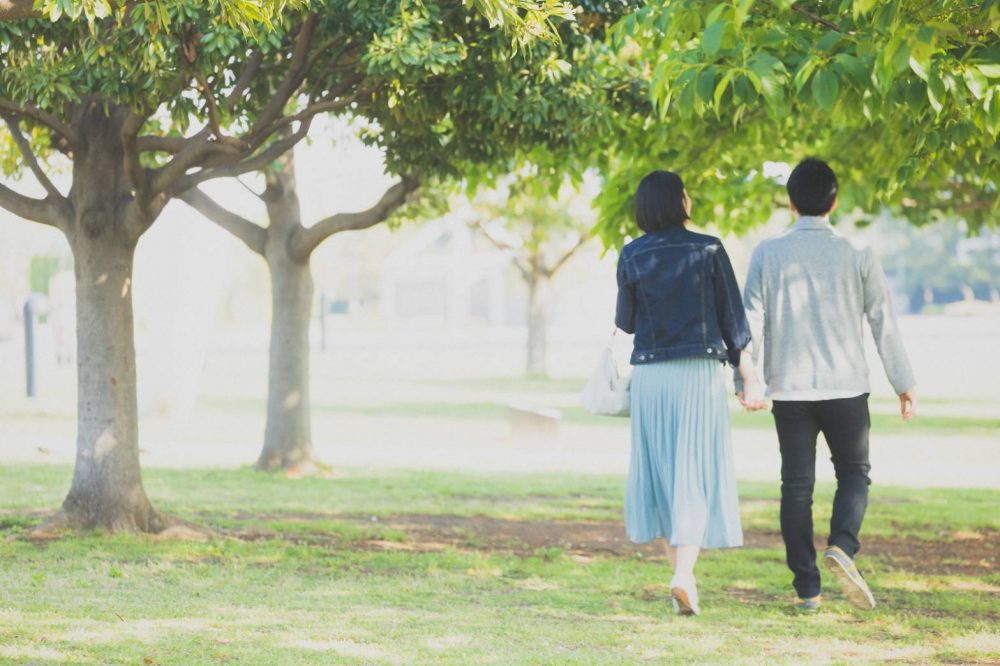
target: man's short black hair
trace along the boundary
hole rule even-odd
[[[828,164],[821,160],[813,158],[808,158],[803,160],[793,169],[787,181],[786,188],[792,203],[800,215],[820,216],[825,215],[833,208],[838,192],[838,184],[836,176]]]
[[[635,211],[637,224],[642,231],[647,232],[659,231],[674,226],[682,226],[689,218],[684,206],[684,186],[681,177],[673,172],[658,170],[650,173],[641,180],[636,193]]]

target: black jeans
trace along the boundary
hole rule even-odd
[[[830,450],[837,480],[828,544],[838,546],[852,559],[860,548],[858,536],[867,506],[870,481],[869,444],[870,418],[868,407],[868,393],[852,398],[817,401],[774,401],[772,411],[776,424],[782,460],[781,475],[782,479],[780,519],[788,566],[794,574],[793,585],[800,598],[808,598],[820,595],[820,573],[817,565],[813,534],[812,502],[815,479],[816,446],[818,432],[823,433]]]

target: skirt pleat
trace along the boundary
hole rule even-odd
[[[634,368],[630,384],[632,449],[625,499],[625,523],[627,535],[633,542],[644,543],[659,537],[666,538],[672,546],[695,545],[704,548],[724,548],[742,546],[743,538],[738,508],[738,497],[730,439],[730,427],[723,368],[717,360],[706,358],[686,358],[659,363],[638,365]]]

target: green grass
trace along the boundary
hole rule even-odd
[[[508,416],[507,401],[499,400],[492,402],[417,402],[413,401],[372,405],[330,404],[313,404],[313,414],[351,415],[379,418],[422,419],[505,420]],[[1000,435],[1000,418],[938,415],[920,415],[918,419],[909,423],[902,422],[897,413],[873,410],[871,416],[873,431],[881,434],[924,433],[975,436]],[[207,398],[200,403],[209,410],[240,413],[258,412],[264,408],[263,400],[228,398]],[[571,424],[620,427],[623,420],[592,415],[581,407],[558,405],[563,421]],[[747,413],[739,409],[733,409],[730,414],[733,428],[774,429],[773,421],[769,414]],[[521,399],[512,401],[547,406],[543,396],[533,396],[528,400]]]
[[[832,589],[821,614],[802,618],[787,612],[789,576],[777,546],[706,552],[698,569],[705,613],[698,619],[678,619],[669,612],[668,568],[663,559],[628,547],[612,554],[586,553],[558,543],[533,549],[495,547],[490,534],[461,533],[460,545],[421,552],[422,535],[392,525],[408,515],[484,517],[521,523],[619,521],[623,480],[619,477],[479,475],[422,472],[350,473],[338,478],[293,480],[241,470],[147,470],[146,488],[157,507],[228,533],[258,531],[263,538],[250,541],[221,536],[206,543],[166,541],[127,535],[65,539],[39,545],[15,538],[59,504],[72,472],[65,466],[24,465],[0,467],[0,663],[79,664],[213,664],[571,664],[684,663],[729,664],[874,663],[891,659],[901,663],[1000,663],[1000,575],[995,558],[974,572],[942,574],[933,560],[918,572],[905,547],[934,546],[942,560],[962,555],[961,538],[998,540],[1000,492],[981,490],[908,490],[875,486],[864,534],[870,542],[901,543],[899,549],[862,559],[881,605],[868,615],[849,608]],[[773,483],[740,484],[744,523],[750,535],[776,530],[777,490]],[[822,485],[817,496],[817,526],[826,519],[832,488]]]

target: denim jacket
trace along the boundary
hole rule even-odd
[[[625,333],[635,333],[632,365],[695,356],[717,358],[735,366],[739,364],[740,352],[750,344],[751,335],[739,290],[730,261],[719,239],[677,227],[645,234],[624,246],[620,254],[617,271],[618,292],[615,324]]]

